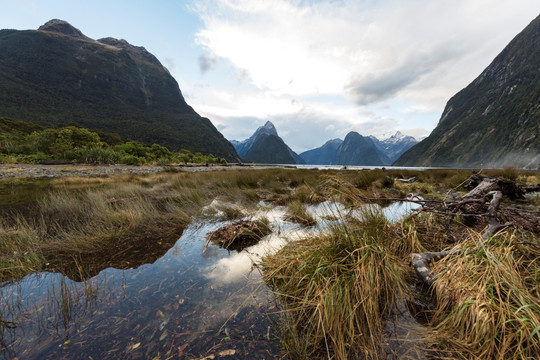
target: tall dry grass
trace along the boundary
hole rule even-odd
[[[439,343],[444,342],[462,358],[497,359],[536,359],[540,353],[540,250],[538,246],[522,244],[516,233],[507,232],[491,238],[487,243],[481,245],[477,235],[460,245],[465,250],[462,254],[446,258],[434,264],[433,271],[439,274],[435,282],[434,290],[437,307],[433,319],[435,330],[433,337]]]
[[[264,259],[262,264],[265,281],[272,286],[284,304],[280,339],[291,358],[306,359],[322,357],[341,359],[357,358],[362,355],[371,358],[376,358],[381,354],[384,319],[394,307],[397,298],[404,288],[404,281],[402,263],[394,254],[388,221],[380,214],[370,211],[357,223],[333,227],[329,233],[309,238],[290,244],[275,254]]]
[[[123,175],[100,177],[76,177],[57,179],[48,182],[40,190],[40,195],[32,198],[32,202],[21,210],[2,212],[0,219],[1,250],[0,261],[0,281],[21,277],[30,272],[43,270],[48,262],[60,262],[58,256],[71,258],[114,248],[120,243],[130,247],[125,243],[144,236],[149,238],[150,244],[164,233],[172,235],[175,231],[179,234],[192,218],[201,215],[201,209],[215,199],[221,199],[225,203],[234,203],[247,210],[254,209],[260,200],[261,189],[282,199],[290,195],[293,188],[302,184],[316,185],[320,174],[316,171],[284,169],[269,169],[271,170],[221,171],[194,173],[181,172],[138,175]],[[10,202],[19,195],[12,180],[0,187],[13,193],[9,198]],[[240,216],[240,211],[231,208],[225,209],[229,217]]]

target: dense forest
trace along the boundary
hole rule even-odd
[[[114,133],[109,133],[98,130],[92,130],[71,124],[67,125],[61,124],[54,127],[45,127],[29,122],[14,120],[5,117],[0,119],[0,163],[36,163],[52,161],[65,161],[83,163],[114,164],[120,163],[133,165],[146,164],[199,163],[226,163],[225,158],[218,158],[211,155],[204,155],[199,152],[194,154],[188,150],[174,151],[167,147],[156,144],[149,145],[126,138]]]

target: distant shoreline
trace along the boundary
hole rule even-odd
[[[139,174],[156,173],[166,171],[177,171],[196,172],[222,170],[238,170],[242,169],[255,168],[259,169],[281,167],[280,165],[251,165],[229,164],[225,165],[213,164],[187,164],[158,166],[154,166],[140,165],[142,166],[120,164],[110,165],[74,164],[61,164],[55,165],[33,164],[0,164],[0,179],[13,178],[52,178],[74,176],[101,176],[121,174]]]
[[[430,167],[403,167],[381,166],[349,166],[345,167],[337,165],[308,165],[286,164],[248,164],[230,163],[228,164],[184,164],[156,166],[115,164],[111,165],[75,164],[59,164],[55,165],[47,164],[0,164],[0,180],[10,178],[53,178],[73,176],[103,176],[121,174],[145,174],[169,171],[201,172],[210,171],[242,170],[253,169],[265,169],[276,168],[299,169],[340,170],[354,171],[383,169],[390,170],[429,170],[434,169],[457,170],[467,170],[476,171],[481,169],[467,168],[458,169],[454,168]],[[527,171],[536,172],[536,170],[519,169],[522,171]]]

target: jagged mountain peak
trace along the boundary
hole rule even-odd
[[[394,144],[400,142],[406,141],[413,142],[418,142],[418,140],[412,136],[404,134],[399,131],[398,130],[395,134],[388,138],[382,141],[383,143],[390,144]]]
[[[237,152],[245,161],[263,163],[288,164],[303,164],[304,160],[284,143],[284,142],[279,136],[275,127],[271,121],[267,121],[264,125],[259,127],[252,136],[242,141],[230,140]]]
[[[271,121],[267,121],[264,126],[264,128],[270,129],[274,129],[275,131],[275,127],[274,125]]]
[[[66,21],[58,19],[52,19],[44,24],[37,29],[40,31],[45,31],[58,33],[78,38],[87,38],[80,30],[76,28]]]
[[[411,136],[405,135],[398,131],[393,135],[382,141],[372,135],[364,136],[355,131],[351,131],[346,136],[344,140],[338,138],[329,140],[321,147],[306,151],[299,155],[309,164],[324,165],[348,164],[349,165],[390,165],[401,154],[412,146],[417,143],[416,139]]]
[[[274,125],[271,121],[267,121],[264,125],[264,126],[259,127],[256,131],[253,136],[255,136],[260,133],[265,133],[265,134],[278,136],[277,130],[276,129]]]
[[[328,140],[325,144],[340,144],[344,141],[343,140],[339,138],[335,138],[335,139]]]
[[[349,139],[360,138],[364,138],[364,136],[359,133],[355,131],[350,131],[345,137],[344,141],[347,141],[348,137]]]
[[[344,140],[337,150],[334,161],[334,164],[341,165],[366,165],[370,166],[375,165],[382,165],[383,161],[378,154],[373,142],[369,137],[362,136],[362,135],[355,131],[351,131],[346,135]]]

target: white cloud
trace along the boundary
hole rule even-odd
[[[520,30],[524,28],[540,10],[540,4],[535,0],[498,1],[476,0],[458,0],[450,2],[437,2],[426,0],[406,1],[391,0],[377,1],[221,0],[200,0],[193,6],[205,26],[198,32],[196,41],[207,53],[229,62],[250,88],[239,91],[228,88],[208,89],[198,97],[205,97],[204,103],[193,103],[196,109],[223,127],[225,136],[240,139],[240,132],[232,126],[247,126],[253,130],[267,120],[272,120],[294,150],[318,146],[332,137],[343,137],[348,129],[366,134],[370,131],[379,133],[406,127],[419,134],[422,127],[428,132],[426,116],[434,117],[429,124],[436,124],[445,103],[454,94],[473,80]],[[387,105],[401,101],[404,111]],[[307,124],[311,140],[307,139]]]

